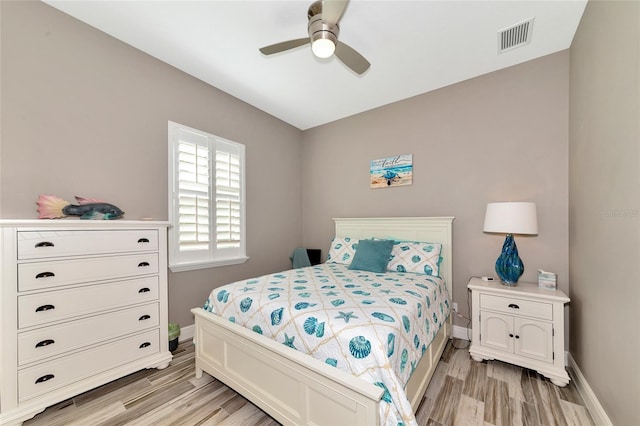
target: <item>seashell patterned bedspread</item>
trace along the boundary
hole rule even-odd
[[[384,390],[380,410],[381,425],[416,425],[415,416],[403,389],[419,360],[449,314],[449,296],[443,279],[422,274],[393,272],[375,273],[348,269],[347,265],[332,263],[292,270],[241,281],[213,289],[203,309],[213,312],[249,329],[303,352],[376,385]]]

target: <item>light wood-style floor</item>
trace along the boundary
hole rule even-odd
[[[46,425],[111,426],[123,425],[132,426],[160,425],[164,426],[227,425],[278,425],[276,421],[222,383],[205,374],[202,379],[195,379],[193,346],[191,341],[180,343],[169,368],[162,370],[144,370],[78,396],[49,408],[24,424],[30,426]],[[448,344],[418,411],[417,418],[419,426],[432,425],[594,425],[572,382],[566,388],[558,388],[535,372],[496,361],[477,363],[470,359],[465,341],[455,340]]]

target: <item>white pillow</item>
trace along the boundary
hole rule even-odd
[[[335,237],[331,243],[327,259],[327,263],[337,263],[350,265],[353,259],[359,240],[348,237]]]
[[[416,242],[396,242],[393,247],[391,254],[391,259],[387,267],[388,271],[399,272],[407,272],[423,274],[434,276],[439,276],[439,268],[441,261],[441,253],[442,245],[438,243]]]

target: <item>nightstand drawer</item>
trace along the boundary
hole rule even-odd
[[[518,315],[547,320],[551,321],[553,318],[553,305],[550,303],[544,303],[510,297],[505,297],[486,294],[480,294],[480,309],[489,309],[494,311]]]

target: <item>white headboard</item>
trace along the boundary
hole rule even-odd
[[[452,224],[454,217],[388,217],[386,218],[334,218],[335,226],[335,235],[339,237],[350,237],[359,239],[377,237],[377,238],[438,243],[442,244],[442,252],[441,275],[445,280],[451,298],[453,298],[452,245]]]

